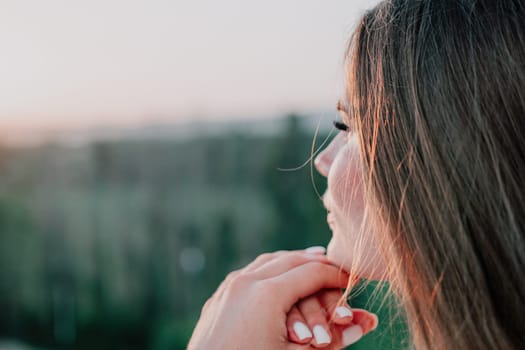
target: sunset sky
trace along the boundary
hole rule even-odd
[[[79,128],[108,125],[115,126],[216,118],[243,118],[271,114],[332,108],[341,91],[343,79],[342,61],[345,45],[359,15],[378,1],[352,0],[270,0],[260,1],[226,0],[191,1],[165,0],[98,0],[82,1],[60,0],[3,0],[0,7],[0,129],[4,134],[28,129]]]

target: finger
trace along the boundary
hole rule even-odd
[[[254,261],[247,265],[243,270],[243,271],[248,272],[254,271],[255,270],[261,266],[274,259],[287,253],[289,253],[289,251],[281,250],[282,251],[278,251],[269,253],[264,253],[258,256],[257,257]]]
[[[331,343],[326,347],[322,350],[338,350],[342,349],[346,347],[351,344],[344,344],[342,336],[344,330],[344,326],[336,325],[332,325],[331,329],[333,337]],[[300,348],[300,346],[295,344],[289,344],[286,348],[292,350],[307,349],[315,349],[314,344],[309,347],[305,348],[303,344]]]
[[[321,348],[328,346],[331,342],[331,336],[325,310],[318,299],[316,295],[314,295],[301,300],[297,303],[297,307],[311,330],[312,330],[314,338],[312,344],[314,347]]]
[[[378,324],[378,319],[376,315],[361,309],[353,309],[354,318],[351,324],[346,326],[334,325],[332,332],[334,336],[334,344],[346,347],[359,341],[363,336],[376,328]]]
[[[323,350],[333,350],[338,349],[336,350],[342,349],[347,346],[343,342],[343,336],[342,338],[343,331],[345,326],[338,325],[334,324],[332,324],[330,329],[331,331],[332,337],[332,341],[328,347]]]
[[[301,265],[314,261],[328,264],[332,264],[326,256],[318,254],[309,254],[302,251],[295,251],[293,252],[289,252],[273,259],[260,267],[253,271],[254,277],[258,279],[265,279],[275,277]]]
[[[280,257],[287,254],[296,252],[298,253],[302,253],[318,255],[324,255],[326,251],[326,248],[319,246],[314,246],[301,250],[289,251],[283,250],[270,253],[265,253],[258,256],[253,262],[246,266],[243,270],[247,272],[253,271],[257,269],[268,262],[272,260]]]
[[[332,324],[330,329],[332,336],[332,341],[328,349],[325,350],[339,349],[347,347],[359,341],[363,336],[376,328],[378,324],[377,316],[365,310],[359,309],[353,309],[354,319],[349,325]]]
[[[260,275],[254,274],[253,277],[259,279],[264,279],[281,273],[301,264],[313,261],[322,261],[330,263],[324,255],[319,254],[319,249],[315,246],[313,252],[317,251],[317,254],[306,253],[310,249],[294,251],[277,251],[273,253],[268,253],[262,254],[246,267],[242,269],[233,271],[228,274],[225,279],[220,285],[212,297],[212,299],[220,298],[224,292],[238,275],[249,273],[253,274],[255,271],[259,271]],[[260,269],[256,267],[262,265]]]
[[[291,308],[298,301],[323,289],[342,288],[346,287],[348,283],[349,275],[339,268],[322,262],[314,261],[310,261],[277,276],[269,279],[263,282],[271,284],[270,289],[281,291],[278,301],[283,312],[287,313]]]
[[[348,345],[344,345],[342,337],[342,333],[344,329],[344,326],[332,325],[332,331],[333,337],[331,343],[327,346],[322,349],[325,350],[340,350],[346,347]],[[287,350],[298,350],[313,349],[317,349],[312,343],[309,347],[305,344],[299,344],[289,343],[286,347]]]
[[[215,292],[210,298],[209,302],[212,304],[213,300],[217,300],[221,298],[224,293],[225,290],[229,287],[233,280],[239,276],[241,274],[242,270],[235,270],[231,272],[230,272],[221,283]]]
[[[312,254],[317,254],[324,255],[326,252],[326,248],[322,246],[313,246],[304,250],[305,253]]]
[[[378,324],[377,316],[365,310],[359,309],[353,309],[354,319],[360,323],[354,324],[353,322],[349,325],[345,326],[333,324],[331,326],[332,342],[323,350],[337,350],[342,349],[359,341],[362,337],[362,336],[375,329]],[[287,349],[294,350],[305,349],[302,345],[289,344]]]
[[[300,344],[308,344],[311,340],[313,336],[310,329],[307,325],[305,320],[300,312],[297,307],[294,306],[290,311],[287,316],[287,321],[286,321],[288,333],[288,337],[290,341]]]
[[[340,325],[347,325],[351,323],[353,314],[351,309],[348,305],[343,297],[343,292],[339,289],[330,290],[322,291],[318,293],[318,297],[320,302],[323,307],[327,312],[328,319],[333,322]]]

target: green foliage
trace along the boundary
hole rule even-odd
[[[262,252],[280,249],[296,249],[328,242],[329,236],[324,213],[313,183],[323,191],[324,181],[317,175],[312,176],[310,164],[295,171],[278,170],[298,167],[310,157],[313,133],[304,129],[300,116],[289,116],[282,134],[265,136],[235,133],[182,140],[159,140],[100,142],[80,147],[45,146],[31,149],[9,149],[1,162],[0,189],[0,337],[17,338],[39,346],[57,349],[184,349],[203,304],[228,272],[243,265]]]
[[[398,307],[395,299],[389,292],[389,287],[388,283],[373,281],[363,281],[356,286],[350,296],[348,301],[351,306],[355,308],[362,308],[374,313],[378,316],[378,328],[366,335],[357,343],[348,348],[355,350],[384,349],[399,350],[408,349],[408,330],[403,315]]]

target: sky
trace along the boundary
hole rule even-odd
[[[91,0],[87,1],[55,0],[1,0],[0,5],[0,133],[7,134],[32,130],[138,125],[151,123],[244,118],[333,108],[342,91],[344,79],[342,63],[345,47],[360,15],[378,1],[367,0],[273,0],[257,1],[235,0]]]

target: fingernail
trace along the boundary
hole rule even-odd
[[[313,327],[313,332],[315,339],[316,343],[319,345],[323,344],[327,344],[331,342],[331,339],[329,335],[324,328],[320,325],[317,325]]]
[[[336,314],[341,318],[347,317],[351,317],[353,316],[353,312],[348,307],[344,306],[340,306],[336,308]]]
[[[300,322],[295,322],[293,325],[293,329],[299,340],[302,340],[313,337],[312,336],[312,334],[308,328],[304,323]]]
[[[310,247],[306,249],[305,248],[305,253],[310,254],[325,254],[326,250],[326,248],[321,246],[312,246],[314,247]]]
[[[363,336],[363,332],[362,328],[358,325],[353,325],[343,331],[343,342],[344,346],[347,346],[356,342]]]

